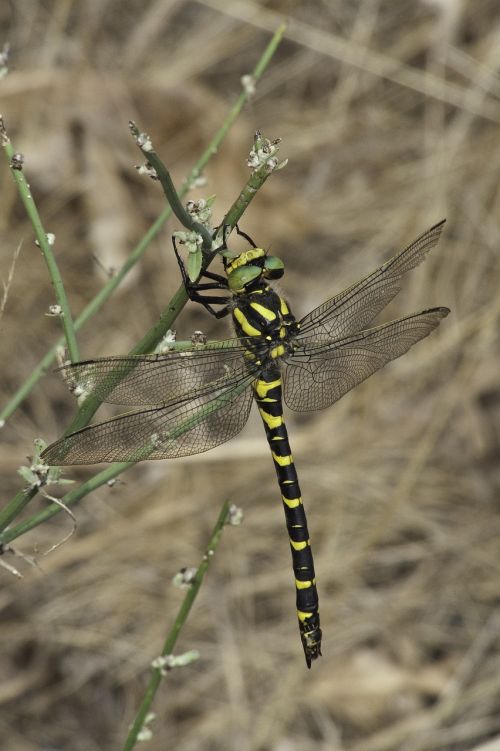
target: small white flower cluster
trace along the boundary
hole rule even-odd
[[[190,650],[180,655],[175,655],[171,654],[157,657],[151,662],[151,666],[156,669],[159,669],[162,675],[166,675],[166,672],[176,667],[184,667],[199,659],[200,655],[199,650]]]
[[[201,250],[203,240],[201,236],[194,231],[177,231],[173,233],[174,237],[178,240],[180,244],[185,246],[187,251],[194,254]]]
[[[256,131],[254,138],[254,143],[247,160],[247,164],[254,172],[265,164],[269,172],[281,169],[286,166],[288,159],[279,162],[276,156],[281,139],[277,138],[272,141],[262,136],[261,131]]]
[[[190,200],[186,203],[186,210],[194,220],[206,226],[208,225],[212,216],[212,207],[215,199],[215,195],[205,200],[202,198],[196,201]]]
[[[142,165],[136,165],[137,172],[141,175],[145,175],[149,177],[154,180],[159,180],[158,175],[155,169],[152,165],[148,162]]]
[[[256,91],[256,82],[254,77],[250,74],[246,74],[241,77],[241,83],[244,91],[247,96],[250,97],[254,96]]]
[[[162,338],[154,350],[154,354],[163,354],[173,349],[172,345],[176,343],[176,331],[169,329]]]
[[[194,580],[196,575],[197,569],[196,567],[184,567],[173,577],[172,581],[172,585],[180,589],[189,589]]]

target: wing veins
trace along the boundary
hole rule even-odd
[[[401,288],[398,282],[403,275],[417,266],[425,259],[426,255],[437,243],[441,234],[445,221],[443,220],[426,231],[408,246],[361,280],[316,308],[304,317],[300,323],[300,331],[296,338],[300,340],[304,338],[338,336],[355,332],[370,323],[383,308],[394,298]]]

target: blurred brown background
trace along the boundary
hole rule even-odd
[[[192,196],[217,195],[215,220],[219,221],[247,178],[246,157],[256,128],[283,141],[280,153],[290,165],[269,180],[244,217],[242,228],[285,260],[287,272],[280,287],[299,316],[368,272],[443,216],[449,219],[439,247],[408,278],[385,318],[442,303],[453,310],[438,332],[323,413],[286,414],[313,539],[324,632],[323,658],[306,671],[297,631],[289,550],[275,475],[257,415],[236,439],[212,452],[187,460],[142,463],[112,488],[100,489],[75,508],[79,528],[69,542],[47,557],[41,555],[71,528],[63,514],[15,543],[24,554],[38,553],[39,571],[11,558],[25,576],[19,581],[3,572],[0,734],[8,751],[119,749],[148,680],[150,660],[157,655],[183,595],[170,582],[179,567],[197,564],[224,498],[242,506],[246,520],[240,528],[228,528],[176,650],[200,649],[201,660],[169,675],[156,700],[151,749],[267,751],[349,750],[356,751],[494,749],[500,741],[500,668],[499,343],[500,9],[497,0],[359,0],[242,2],[161,0],[88,2],[11,0],[0,5],[1,39],[11,42],[10,74],[0,83],[1,108],[16,149],[25,153],[27,175],[47,229],[55,233],[57,256],[75,315],[106,281],[103,268],[118,267],[164,206],[160,188],[134,172],[140,157],[126,129],[130,117],[148,131],[179,184],[202,152],[240,91],[240,76],[250,71],[279,23],[288,17],[288,33],[253,99],[206,171],[209,185]],[[5,162],[0,168],[1,278],[6,283],[16,247],[22,241],[1,323],[0,347],[3,404],[60,334],[59,321],[44,314],[54,299],[50,283]],[[135,271],[79,337],[82,357],[126,353],[154,322],[180,282],[170,243],[172,221],[154,242]],[[16,474],[37,435],[51,441],[61,434],[74,412],[73,400],[58,377],[49,372],[2,430],[2,496],[6,502],[23,484]],[[179,339],[199,328],[215,339],[228,335],[227,326],[189,304],[176,324]],[[77,482],[94,474],[95,467],[67,471]],[[43,508],[46,502],[36,498],[28,512]]]

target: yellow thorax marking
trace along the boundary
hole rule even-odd
[[[260,248],[255,248],[247,250],[241,253],[238,257],[231,261],[226,268],[226,273],[230,273],[236,269],[247,264],[251,261],[265,256],[266,254],[264,249]]]
[[[290,312],[286,302],[283,298],[280,298],[280,308],[282,315],[286,315]]]
[[[245,316],[237,306],[233,311],[234,317],[240,325],[244,333],[249,336],[258,336],[262,333],[250,324]]]
[[[252,301],[249,305],[267,320],[270,321],[274,321],[276,318],[276,314],[271,310],[260,304]]]

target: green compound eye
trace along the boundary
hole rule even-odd
[[[228,285],[231,290],[236,291],[244,289],[248,284],[257,279],[263,274],[261,267],[251,265],[247,265],[236,269],[229,273],[228,278]]]
[[[282,277],[284,273],[284,265],[283,261],[279,258],[275,256],[267,256],[264,263],[264,276],[269,279],[277,279]]]

